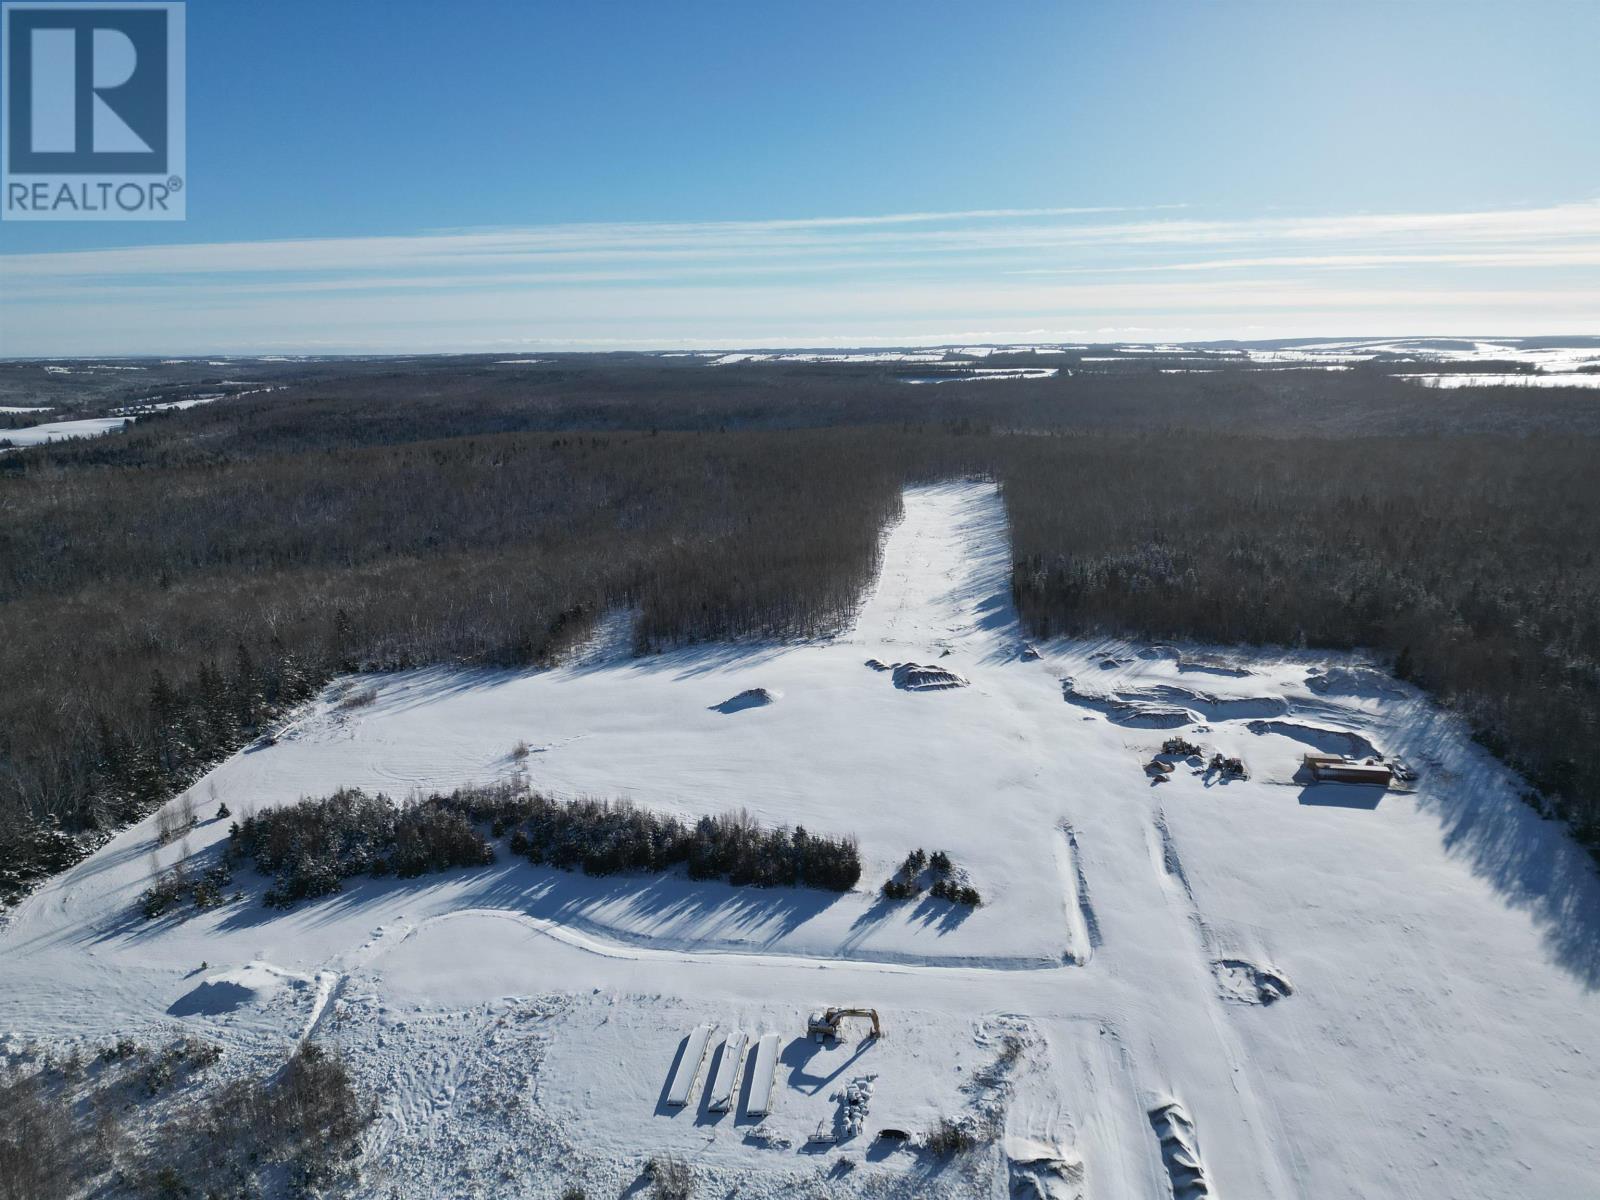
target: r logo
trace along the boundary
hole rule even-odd
[[[183,219],[186,211],[185,80],[185,7],[181,0],[123,0],[98,4],[40,0],[0,0],[4,114],[0,127],[0,218],[22,220]]]
[[[159,173],[167,171],[167,12],[163,9],[74,8],[68,9],[12,9],[8,32],[8,108],[12,173]]]

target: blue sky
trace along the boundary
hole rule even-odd
[[[505,346],[734,346],[1101,337],[1110,340],[1315,334],[1600,332],[1600,2],[1457,0],[955,4],[763,4],[190,0],[187,223],[0,224],[0,354],[489,349]]]

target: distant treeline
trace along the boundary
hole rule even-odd
[[[253,384],[278,390],[143,417],[131,432],[57,445],[31,453],[31,461],[112,465],[192,464],[520,432],[714,431],[959,424],[982,430],[1117,431],[1180,429],[1195,431],[1331,436],[1546,432],[1600,434],[1600,406],[1592,389],[1504,386],[1439,389],[1408,382],[1394,372],[1451,373],[1451,364],[1369,363],[1335,371],[1290,365],[1251,368],[1225,359],[1196,360],[1191,354],[1145,355],[1110,363],[1028,353],[996,353],[982,360],[985,367],[1057,367],[1056,377],[1021,380],[960,380],[956,368],[902,363],[744,363],[712,367],[700,359],[666,360],[638,355],[553,356],[544,364],[512,367],[457,359],[256,365],[249,373]],[[49,389],[14,393],[18,403],[53,403],[57,420],[175,396],[252,390],[196,381],[192,369],[172,367],[181,381],[162,388],[125,379],[119,391],[86,407],[63,388],[106,388],[103,376],[53,376]],[[1482,362],[1463,365],[1473,373],[1518,373],[1526,364]],[[955,377],[936,386],[911,386],[903,380],[949,372]],[[8,454],[0,457],[0,472],[26,469]],[[7,364],[0,363],[0,397],[4,397]]]

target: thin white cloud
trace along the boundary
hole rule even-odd
[[[346,349],[445,348],[550,336],[570,344],[682,344],[689,341],[776,343],[800,331],[858,329],[857,341],[889,328],[920,341],[931,331],[970,328],[1098,328],[1107,321],[1192,337],[1196,328],[1275,331],[1304,320],[1313,332],[1441,327],[1566,332],[1600,327],[1600,202],[1504,210],[1211,219],[1111,208],[1007,209],[729,222],[579,224],[431,232],[408,236],[194,244],[0,256],[0,354],[164,352],[333,342]]]
[[[135,247],[103,250],[0,256],[0,277],[12,283],[50,277],[406,270],[419,267],[512,266],[530,262],[758,259],[772,262],[830,252],[843,258],[866,253],[917,256],[980,251],[998,254],[1077,248],[1200,247],[1292,242],[1313,244],[1359,242],[1465,247],[1494,242],[1524,245],[1600,238],[1600,201],[1525,209],[1480,212],[1218,220],[1177,219],[1103,223],[1061,219],[1063,214],[1105,213],[1104,209],[995,210],[785,221],[565,225],[383,237],[312,239]],[[901,228],[912,223],[944,223],[944,229]]]

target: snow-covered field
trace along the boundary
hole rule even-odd
[[[1195,366],[1162,368],[1162,373],[1192,373],[1232,366],[1263,370],[1344,370],[1382,358],[1387,364],[1418,363],[1516,362],[1531,365],[1535,374],[1403,374],[1405,378],[1435,387],[1488,386],[1506,383],[1547,387],[1598,387],[1595,375],[1583,373],[1600,366],[1600,347],[1593,338],[1574,338],[1571,345],[1547,344],[1551,339],[1418,338],[1359,338],[1281,346],[1220,347],[1212,344],[1116,344],[1104,348],[1113,352],[1079,356],[1079,364],[1137,363],[1145,356],[1182,357]],[[947,346],[914,351],[796,352],[735,352],[705,355],[710,366],[766,362],[801,363],[939,363],[954,369],[996,353],[1049,355],[1080,351],[1088,347],[1075,342],[1052,345]],[[951,370],[948,374],[902,377],[905,382],[923,384],[978,378],[1001,380],[1048,378],[1058,372],[1031,368]]]
[[[603,1196],[634,1186],[647,1156],[670,1151],[691,1164],[702,1196],[986,1196],[1035,1195],[1160,1199],[1203,1177],[1220,1198],[1573,1197],[1591,1194],[1600,1131],[1600,885],[1589,859],[1517,798],[1519,783],[1416,692],[1350,658],[1063,641],[1027,647],[1008,599],[1009,548],[1002,502],[989,484],[917,488],[885,541],[880,579],[849,634],[821,644],[701,647],[633,661],[604,636],[565,667],[538,673],[418,671],[379,678],[372,704],[341,707],[333,690],[270,746],[238,754],[192,789],[204,815],[225,801],[236,814],[349,785],[401,794],[523,774],[547,791],[616,796],[688,816],[743,807],[765,821],[859,835],[866,872],[855,893],[742,889],[672,876],[585,878],[517,861],[405,882],[358,880],[342,894],[283,913],[259,906],[262,885],[245,874],[246,901],[177,921],[143,922],[132,906],[155,870],[217,852],[228,822],[204,822],[183,845],[156,847],[153,819],[129,830],[27,901],[0,935],[0,1040],[61,1045],[194,1031],[224,1045],[227,1063],[272,1064],[308,1035],[340,1048],[382,1104],[365,1160],[373,1194],[554,1197],[571,1181]],[[707,1102],[725,1033],[780,1035],[773,1112],[757,1119],[743,1068],[728,1113]],[[985,898],[975,911],[928,898],[889,903],[875,889],[914,847],[947,850]],[[1297,767],[1311,750],[1388,754],[1419,772],[1411,791],[1303,782]],[[946,1115],[986,1122],[995,1138],[951,1161],[875,1138],[885,1126],[920,1133]],[[1174,733],[1248,764],[1249,779],[1224,781],[1183,761],[1160,783],[1142,768]],[[804,1037],[808,1011],[834,1004],[876,1007],[886,1036],[823,1046]],[[688,1106],[665,1103],[680,1050],[700,1023],[717,1027]],[[847,1131],[845,1088],[870,1097],[856,1137],[808,1143],[817,1130]],[[920,690],[907,662],[948,672],[968,685]],[[770,703],[723,703],[760,687]]]
[[[64,420],[39,424],[15,429],[0,429],[0,441],[10,441],[18,449],[58,441],[100,436],[123,431],[131,421],[142,415],[162,411],[186,409],[225,398],[222,393],[197,396],[177,401],[142,403],[114,410],[110,416]],[[262,387],[251,391],[235,393],[238,398],[280,390],[273,387]],[[33,410],[21,408],[9,408],[0,411],[25,412]]]
[[[1532,387],[1600,387],[1600,374],[1569,372],[1564,373],[1542,374],[1486,374],[1460,373],[1405,375],[1405,379],[1425,386],[1449,388],[1460,387],[1505,386]]]
[[[97,436],[122,430],[127,419],[122,416],[112,416],[66,420],[43,423],[16,429],[0,429],[0,440],[9,441],[17,448],[33,446],[55,441]]]
[[[951,371],[950,373],[932,376],[914,376],[902,377],[904,382],[912,384],[938,384],[951,382],[996,381],[1053,378],[1058,374],[1059,368],[971,368]]]

